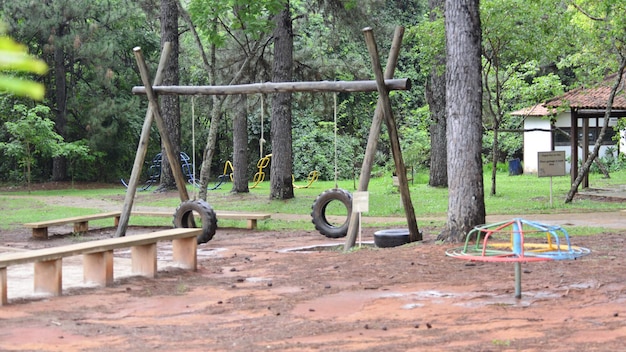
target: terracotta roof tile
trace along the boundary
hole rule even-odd
[[[561,96],[546,101],[543,105],[550,107],[569,106],[573,108],[586,109],[606,109],[606,105],[617,74],[614,74],[609,76],[597,86],[589,88],[580,87],[569,91]],[[615,97],[612,108],[614,110],[626,110],[626,92],[623,88]],[[624,88],[625,81],[623,78],[621,84]]]
[[[549,109],[552,111],[550,111],[542,104],[538,104],[531,107],[524,108],[510,113],[512,114],[510,115],[519,116],[535,116],[539,117],[548,116],[553,114],[556,113],[555,109]]]

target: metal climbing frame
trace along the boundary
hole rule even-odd
[[[160,179],[162,163],[162,153],[157,153],[152,160],[151,164],[147,170],[147,176],[146,181],[140,189],[142,191],[146,191],[154,185],[158,183]],[[189,183],[193,184],[195,179],[193,173],[193,168],[190,162],[190,157],[184,152],[180,152],[180,163],[182,172],[186,177]],[[128,183],[123,179],[121,179],[121,183],[128,189]]]

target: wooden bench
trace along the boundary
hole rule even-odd
[[[62,246],[27,251],[0,254],[0,306],[8,304],[7,293],[7,267],[21,264],[34,263],[34,289],[36,293],[47,293],[58,297],[62,292],[62,258],[79,255],[83,255],[83,276],[85,282],[91,282],[101,286],[107,286],[113,283],[113,250],[123,248],[131,248],[131,266],[134,274],[150,277],[155,277],[157,270],[157,241],[172,241],[173,262],[182,268],[197,270],[197,242],[196,237],[202,233],[202,228],[175,228],[143,234],[90,241]]]
[[[114,218],[114,226],[118,226],[121,213],[120,211],[116,211],[83,216],[79,216],[67,218],[28,223],[23,224],[28,228],[32,228],[32,236],[35,238],[44,239],[48,239],[48,227],[68,224],[72,223],[74,226],[74,232],[79,233],[88,231],[88,222],[91,220],[96,220],[110,218]],[[243,220],[247,220],[247,229],[256,229],[258,220],[263,220],[271,218],[271,214],[267,213],[246,213],[226,211],[215,211],[217,219]],[[173,212],[132,211],[130,216],[150,216],[173,217]]]
[[[217,219],[240,220],[247,220],[247,229],[257,229],[257,220],[263,220],[271,218],[271,214],[267,213],[248,213],[229,211],[215,211],[216,217]],[[137,216],[151,216],[172,217],[174,213],[164,212],[140,211],[134,211],[130,214]]]
[[[51,220],[29,223],[25,223],[24,226],[28,228],[32,228],[32,237],[43,239],[48,239],[48,227],[68,224],[73,223],[75,233],[79,233],[88,231],[88,222],[91,220],[96,220],[110,218],[114,218],[114,226],[118,226],[121,212],[118,211],[114,212],[108,212],[82,216]]]

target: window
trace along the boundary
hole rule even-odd
[[[571,127],[559,127],[554,129],[554,140],[556,146],[570,146],[570,139]],[[616,134],[616,132],[610,125],[607,129],[603,138],[602,145],[616,145],[617,142],[613,139]],[[601,129],[601,127],[589,127],[588,143],[591,145],[594,144]],[[580,126],[578,129],[578,143],[582,145],[582,129]]]

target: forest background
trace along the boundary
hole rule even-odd
[[[275,17],[288,3],[293,35],[293,81],[346,81],[374,79],[362,31],[363,27],[373,27],[381,54],[387,54],[396,25],[407,28],[395,76],[412,80],[412,90],[390,93],[406,165],[437,170],[448,161],[433,157],[437,151],[445,150],[445,138],[437,140],[436,128],[445,128],[445,118],[440,118],[441,87],[435,78],[445,73],[445,62],[440,62],[445,48],[442,1],[410,0],[381,1],[329,0],[254,1],[236,0],[141,0],[53,1],[0,1],[2,18],[11,36],[28,47],[31,54],[48,62],[49,74],[31,78],[43,82],[47,93],[42,102],[12,95],[0,95],[0,182],[19,183],[30,181],[85,181],[116,182],[130,174],[147,105],[147,98],[130,93],[133,86],[142,85],[132,48],[140,46],[151,68],[155,68],[160,55],[164,9],[175,7],[178,38],[179,85],[238,84],[272,81]],[[572,88],[591,84],[616,71],[619,65],[614,52],[623,50],[623,15],[626,5],[618,1],[482,0],[480,6],[482,35],[483,117],[483,157],[485,164],[495,165],[521,155],[522,135],[518,132],[493,133],[500,130],[521,130],[521,118],[508,115],[512,111],[536,104]],[[331,93],[293,93],[292,97],[293,173],[296,180],[306,178],[310,171],[319,170],[322,180],[335,178],[349,179],[359,172],[378,93],[340,93],[336,97]],[[208,96],[180,97],[180,149],[201,163],[212,125],[217,137],[210,168],[213,175],[221,174],[225,162],[235,154],[233,130],[237,116],[246,116],[247,177],[252,178],[259,158],[273,151],[271,95],[251,95],[246,98],[220,99]],[[386,132],[382,132],[372,175],[390,174],[394,168]],[[147,160],[161,150],[159,133],[153,126]],[[444,187],[448,181],[445,172],[431,173],[431,185]],[[619,160],[605,160],[610,166],[619,167]]]

